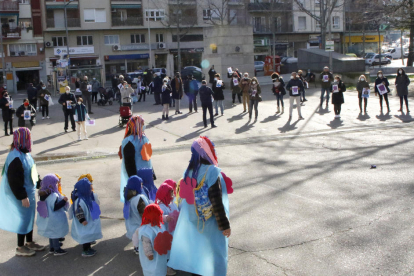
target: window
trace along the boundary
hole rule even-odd
[[[131,37],[131,43],[134,44],[141,43],[145,43],[145,35],[143,34],[132,34]]]
[[[273,17],[274,28],[275,32],[281,32],[281,18],[279,17],[275,17],[274,19]]]
[[[203,12],[203,18],[204,20],[208,20],[211,19],[211,10],[207,9],[204,9]]]
[[[332,28],[335,29],[339,29],[340,27],[340,17],[338,16],[333,16],[332,19]]]
[[[306,30],[306,17],[302,16],[298,17],[298,30]]]
[[[156,40],[157,44],[159,42],[164,42],[164,38],[163,34],[156,34]]]
[[[237,25],[237,10],[230,10],[229,13],[229,21],[230,25]]]
[[[19,0],[19,3],[22,4],[30,4],[30,0]]]
[[[262,32],[266,31],[266,24],[265,17],[252,17],[253,29],[254,32]]]
[[[217,50],[217,46],[216,45],[212,45],[211,48],[212,49],[212,53],[218,53]]]
[[[77,36],[77,45],[80,46],[93,45],[93,36],[87,35],[83,35],[85,36]]]
[[[117,35],[105,35],[104,38],[104,44],[107,45],[114,45],[119,44],[119,36]]]
[[[99,22],[106,22],[106,13],[105,9],[84,9],[84,21],[88,23]]]
[[[203,35],[193,35],[189,34],[191,35],[185,35],[180,37],[180,41],[183,42],[199,41],[203,41]],[[173,42],[177,42],[177,35],[173,35],[172,38]]]
[[[60,36],[58,37],[52,37],[53,46],[55,47],[60,46],[67,46],[67,42],[66,37],[62,37]]]
[[[37,54],[37,48],[36,44],[9,44],[10,57],[11,56],[36,56]]]
[[[321,27],[321,26],[320,22],[315,20],[315,24],[317,29],[320,29]]]
[[[165,13],[164,9],[146,9],[145,12],[146,17],[146,21],[150,20],[151,21],[159,21],[164,19]]]

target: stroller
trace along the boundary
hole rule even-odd
[[[100,99],[98,102],[98,106],[104,106],[108,103],[110,105],[114,104],[113,103],[113,99],[114,95],[113,91],[111,87],[106,88],[100,87],[99,89]]]
[[[127,101],[121,104],[120,109],[119,125],[121,128],[125,125],[124,124],[128,123],[129,120],[132,116],[132,99],[129,97],[127,97],[123,98],[127,100]]]

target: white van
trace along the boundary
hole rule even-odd
[[[391,55],[393,59],[401,59],[402,54],[401,51],[401,47],[397,48],[392,48],[388,49],[388,54],[390,54]],[[405,47],[403,47],[403,54],[404,56],[405,52],[407,52],[408,49]]]

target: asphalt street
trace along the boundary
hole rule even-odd
[[[414,241],[413,180],[414,130],[411,116],[397,112],[399,102],[395,96],[390,97],[391,114],[379,114],[378,98],[369,99],[368,114],[359,114],[357,94],[351,91],[346,93],[342,119],[334,119],[332,107],[319,109],[319,89],[309,89],[308,100],[302,108],[305,121],[297,121],[297,113],[295,108],[292,121],[288,122],[288,107],[282,116],[275,115],[275,100],[269,91],[271,87],[265,86],[263,90],[264,101],[259,104],[259,120],[249,122],[240,105],[232,106],[227,89],[225,115],[217,118],[217,129],[202,128],[201,113],[177,115],[167,122],[160,120],[160,107],[152,105],[154,100],[135,104],[134,113],[143,115],[148,125],[146,133],[154,148],[153,165],[158,178],[157,185],[167,178],[179,180],[190,159],[190,144],[198,135],[208,135],[215,143],[220,167],[233,181],[234,192],[230,197],[230,216],[232,232],[229,244],[229,275],[414,275]],[[68,236],[63,247],[69,251],[68,255],[56,257],[43,253],[31,258],[14,257],[17,235],[0,230],[0,275],[142,275],[138,256],[133,253],[131,242],[125,236],[125,226],[122,220],[122,205],[119,200],[120,160],[116,155],[125,131],[117,126],[117,106],[93,107],[98,126],[88,128],[91,140],[78,142],[74,133],[64,134],[60,107],[52,106],[52,119],[39,122],[33,129],[34,144],[33,154],[37,161],[40,174],[58,173],[62,176],[63,192],[69,195],[79,175],[88,172],[95,178],[94,187],[101,200],[103,238],[94,246],[98,253],[94,258],[81,258],[81,247]],[[0,163],[4,163],[11,137],[1,137]],[[48,244],[47,239],[38,236],[35,228],[35,240],[42,244]],[[176,275],[188,275],[180,272]]]

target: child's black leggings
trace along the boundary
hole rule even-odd
[[[90,249],[91,247],[91,243],[86,243],[84,244],[83,245],[83,250],[86,251]]]
[[[26,234],[17,234],[18,240],[18,247],[20,247],[24,246],[25,236],[26,238],[26,242],[29,243],[33,241],[33,230],[28,233]]]
[[[340,115],[341,111],[341,104],[334,104],[334,109],[335,115]]]

